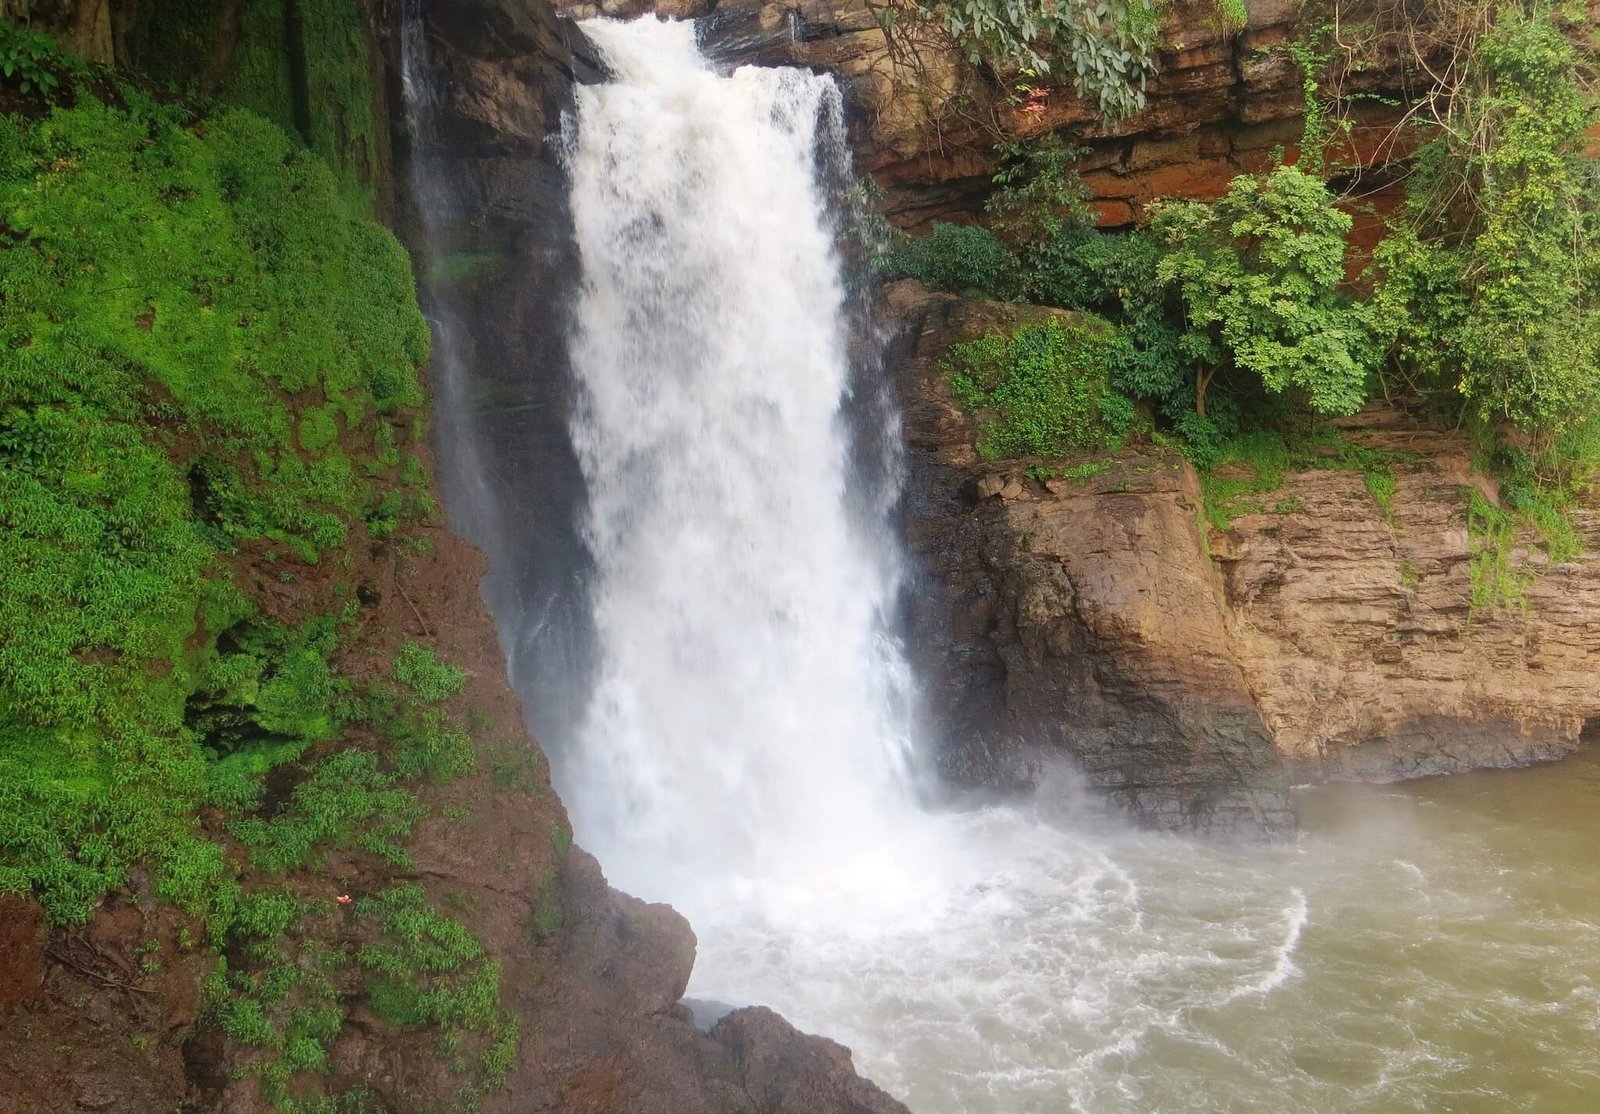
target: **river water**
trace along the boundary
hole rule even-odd
[[[580,88],[568,162],[583,275],[572,354],[579,395],[571,432],[586,484],[598,674],[580,732],[556,753],[556,775],[582,841],[620,887],[685,911],[701,938],[691,995],[735,1004],[763,1003],[854,1048],[859,1068],[922,1114],[1062,1112],[1600,1111],[1600,873],[1595,868],[1600,762],[1589,756],[1552,768],[1384,788],[1330,788],[1303,794],[1304,835],[1286,846],[1216,846],[1128,831],[1074,792],[1067,774],[1040,796],[1052,806],[931,810],[921,803],[911,681],[891,621],[902,571],[880,494],[862,488],[861,445],[893,440],[892,420],[863,406],[833,214],[843,142],[838,91],[829,78],[793,70],[719,70],[699,54],[691,26],[651,20],[586,24],[614,80]]]

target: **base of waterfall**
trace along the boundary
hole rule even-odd
[[[1600,814],[1600,753],[1586,752],[1559,765],[1376,787],[1333,786],[1300,794],[1305,831],[1292,845],[1207,845],[1076,817],[1002,806],[935,817],[964,856],[949,888],[913,916],[894,899],[877,909],[865,896],[848,917],[775,918],[732,903],[691,914],[701,943],[690,995],[770,1004],[803,1029],[827,1034],[853,1048],[857,1067],[920,1114],[1141,1114],[1156,1109],[1208,1114],[1317,1110],[1354,1114],[1463,1109],[1577,1112],[1600,1087],[1600,1049],[1593,1021],[1600,1004],[1600,885],[1588,861]]]

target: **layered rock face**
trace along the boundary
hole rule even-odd
[[[1075,94],[1068,83],[1048,90],[1025,107],[1008,98],[1009,89],[969,67],[956,51],[926,42],[914,50],[910,31],[891,43],[878,19],[882,7],[863,0],[558,0],[558,8],[577,18],[599,15],[630,17],[650,10],[667,17],[702,18],[708,43],[728,60],[803,66],[837,75],[849,106],[858,165],[887,190],[886,209],[897,224],[913,229],[939,218],[968,218],[980,212],[998,162],[997,143],[1060,131],[1088,149],[1080,167],[1103,227],[1131,224],[1157,197],[1218,197],[1238,173],[1265,170],[1283,150],[1291,157],[1300,139],[1304,100],[1301,71],[1283,46],[1299,36],[1303,5],[1293,0],[1245,0],[1249,23],[1238,31],[1228,28],[1214,0],[1178,0],[1166,5],[1157,75],[1150,80],[1146,110],[1120,121],[1104,122],[1095,104]],[[1395,113],[1362,100],[1348,133],[1329,154],[1337,163],[1353,168],[1377,166],[1400,152]],[[1393,92],[1401,75],[1379,64],[1351,76],[1349,92]],[[1380,210],[1394,198],[1384,193],[1374,204]]]
[[[1292,511],[1239,516],[1227,534],[1212,538],[1211,552],[1223,574],[1230,614],[1230,640],[1277,746],[1299,778],[1389,778],[1523,764],[1564,755],[1580,744],[1586,725],[1600,721],[1600,515],[1592,505],[1572,513],[1583,552],[1555,567],[1529,536],[1508,554],[1508,578],[1522,587],[1522,599],[1472,608],[1471,561],[1482,549],[1466,528],[1469,491],[1498,501],[1492,482],[1471,473],[1472,447],[1464,436],[1428,431],[1384,410],[1346,422],[1347,436],[1365,446],[1417,456],[1393,465],[1396,489],[1387,510],[1369,496],[1360,473],[1321,470],[1292,474],[1270,500]]]
[[[578,582],[588,561],[579,536],[584,485],[566,433],[570,407],[566,339],[579,274],[560,148],[564,114],[572,110],[574,84],[602,79],[586,39],[541,0],[461,0],[423,4],[409,60],[420,106],[400,155],[407,186],[401,233],[418,263],[420,295],[437,331],[433,358],[441,452],[439,475],[452,527],[490,555],[485,593],[510,653],[514,684],[529,700],[531,721],[539,732],[554,736],[577,716],[586,659],[584,604]],[[398,77],[408,65],[400,26],[392,25],[384,43],[389,69]],[[567,632],[565,644],[522,645],[518,641],[533,629]]]
[[[1373,499],[1360,472],[1314,469],[1295,474],[1222,533],[1205,525],[1195,473],[1178,455],[1153,449],[1120,453],[1103,473],[1083,480],[1033,480],[1026,460],[996,467],[977,458],[971,421],[951,399],[942,360],[950,344],[1057,312],[929,294],[912,282],[888,290],[888,309],[904,325],[896,360],[909,451],[908,538],[926,579],[912,595],[912,644],[944,734],[945,765],[959,781],[1004,787],[1037,783],[1052,757],[1066,756],[1091,785],[1154,826],[1205,831],[1284,831],[1292,826],[1285,787],[1291,782],[1346,778],[1385,779],[1521,764],[1568,754],[1600,723],[1600,557],[1600,512],[1588,507],[1574,515],[1585,554],[1552,569],[1531,538],[1508,554],[1507,579],[1523,591],[1520,603],[1473,605],[1471,564],[1481,545],[1467,531],[1469,492],[1497,499],[1492,483],[1470,472],[1471,446],[1463,435],[1433,431],[1385,410],[1345,422],[1344,436],[1359,445],[1404,456],[1393,467],[1396,489],[1386,508]]]

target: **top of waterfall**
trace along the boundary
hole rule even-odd
[[[600,52],[615,82],[630,85],[654,85],[663,83],[664,79],[682,74],[685,69],[705,69],[708,63],[699,48],[697,32],[694,22],[662,19],[652,14],[628,21],[603,18],[585,20],[580,25],[585,34]]]

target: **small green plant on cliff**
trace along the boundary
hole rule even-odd
[[[1483,448],[1473,461],[1475,470],[1498,481],[1498,502],[1492,502],[1476,488],[1470,489],[1467,521],[1470,543],[1474,608],[1520,606],[1526,590],[1543,571],[1579,556],[1583,549],[1568,513],[1575,492],[1546,484],[1529,453],[1482,432]],[[1519,563],[1512,559],[1520,546],[1525,558]],[[1543,560],[1538,559],[1537,546],[1543,546]]]
[[[232,830],[260,868],[277,873],[298,868],[333,850],[354,844],[395,866],[410,866],[403,842],[423,813],[413,794],[396,786],[396,777],[382,770],[375,755],[365,751],[344,749],[317,762],[294,790],[291,801],[272,818],[251,817],[235,822]]]
[[[959,226],[936,221],[928,234],[897,247],[889,252],[885,266],[892,276],[914,278],[933,289],[1002,299],[1015,296],[1018,291],[1016,260],[1011,251],[989,230],[977,225]]]
[[[1155,70],[1154,52],[1159,38],[1159,10],[1152,0],[911,0],[903,3],[875,1],[872,6],[892,52],[915,65],[921,55],[956,50],[972,65],[999,74],[1071,81],[1078,94],[1098,104],[1103,117],[1114,121],[1144,108],[1146,80]]]
[[[466,678],[462,668],[439,661],[432,650],[415,643],[406,643],[401,648],[394,661],[394,676],[397,681],[411,689],[423,700],[433,702],[447,701],[459,692]]]
[[[394,1025],[431,1025],[440,1029],[440,1049],[452,1058],[456,1071],[476,1077],[464,1087],[460,1098],[471,1108],[486,1091],[501,1087],[514,1060],[520,1033],[519,1021],[501,1008],[501,965],[486,958],[481,945],[463,925],[431,908],[420,886],[403,882],[355,905],[357,916],[378,922],[380,934],[358,950],[357,961],[370,974],[365,996],[375,1012]],[[475,1061],[466,1059],[475,1049]]]
[[[1107,356],[1111,333],[1104,323],[1092,318],[1068,322],[1053,317],[1042,324],[1022,327],[1009,337],[996,333],[951,347],[948,364],[954,396],[979,417],[978,453],[989,459],[1027,455],[1054,456],[1119,446],[1138,418],[1131,404],[1111,388]]]
[[[1520,605],[1531,578],[1514,566],[1512,556],[1518,533],[1516,518],[1490,501],[1476,488],[1469,490],[1466,517],[1469,541],[1469,564],[1472,607],[1474,611]]]
[[[1202,501],[1206,519],[1215,530],[1226,531],[1237,515],[1263,513],[1267,505],[1262,497],[1280,489],[1288,472],[1331,471],[1361,473],[1363,487],[1387,519],[1397,486],[1394,467],[1415,461],[1415,456],[1403,451],[1374,449],[1351,440],[1336,431],[1327,430],[1290,438],[1274,430],[1255,430],[1227,440],[1217,452],[1213,462],[1201,472]],[[1279,514],[1304,512],[1306,506],[1300,496],[1288,495],[1272,507]]]
[[[310,909],[290,891],[282,889],[261,889],[243,896],[226,938],[235,964],[222,961],[208,981],[208,1007],[217,1025],[231,1039],[254,1050],[248,1065],[261,1078],[263,1097],[280,1111],[293,1112],[298,1108],[286,1089],[291,1076],[324,1072],[329,1046],[343,1025],[344,1015],[336,983],[345,964],[343,955],[308,935],[305,928]]]
[[[1225,29],[1235,33],[1244,29],[1248,26],[1249,14],[1243,0],[1216,0],[1216,7]]]

